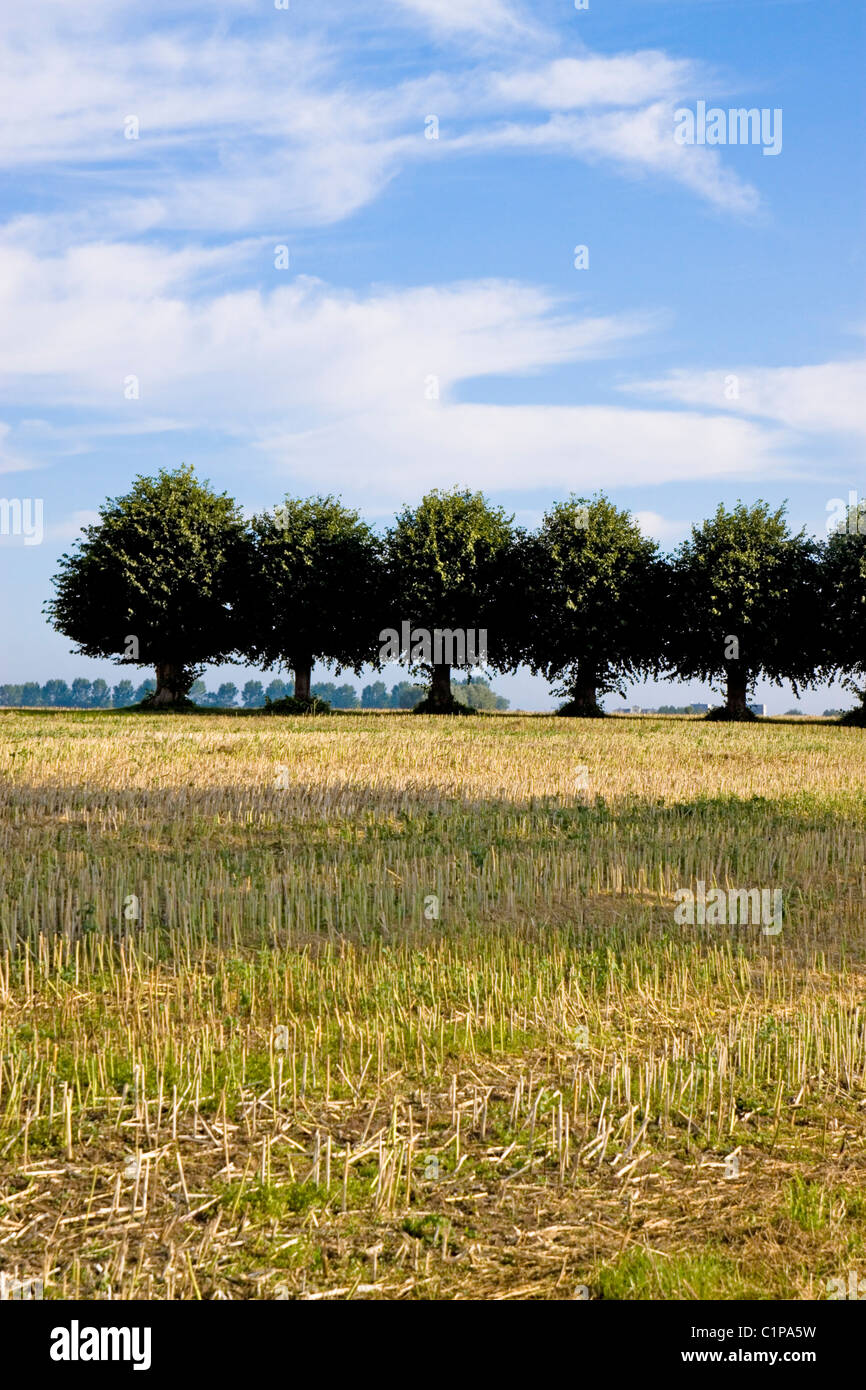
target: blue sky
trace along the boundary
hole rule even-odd
[[[379,0],[293,0],[133,7],[108,0],[47,1],[31,13],[6,14],[0,38],[0,494],[44,501],[44,541],[0,536],[0,596],[4,617],[0,680],[118,676],[112,665],[76,657],[40,614],[58,558],[105,497],[125,492],[135,474],[186,462],[253,511],[288,493],[339,492],[378,525],[432,486],[477,486],[531,525],[556,498],[605,490],[669,549],[722,500],[788,500],[792,522],[823,535],[830,499],[866,493],[863,96],[866,8],[857,0],[599,0],[578,11],[571,0]],[[674,139],[674,111],[698,105],[782,111],[782,151],[773,157],[757,145],[681,146]],[[548,686],[523,674],[494,683],[523,708],[549,707]],[[630,690],[629,703],[683,702],[710,694],[697,684]],[[803,708],[818,711],[847,697],[822,690],[805,695]],[[771,710],[790,707],[790,693],[759,687]],[[575,269],[575,246],[588,247],[588,269]]]

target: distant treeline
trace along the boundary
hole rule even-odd
[[[0,707],[54,707],[87,709],[102,708],[119,708],[144,699],[155,689],[155,680],[147,679],[137,687],[129,680],[122,680],[112,688],[101,678],[92,682],[84,677],[73,680],[71,687],[65,680],[53,679],[42,684],[32,681],[16,684],[0,684]]]
[[[110,688],[102,678],[92,681],[78,677],[71,685],[60,679],[50,680],[41,685],[37,682],[0,685],[0,707],[43,707],[85,709],[121,709],[145,700],[156,688],[155,680],[149,678],[136,687],[127,679]],[[384,682],[376,681],[364,687],[360,693],[351,684],[317,683],[311,686],[311,694],[336,709],[411,709],[425,697],[426,687],[405,680],[394,684],[389,691]],[[197,679],[188,694],[194,703],[203,707],[230,708],[239,704],[246,709],[264,708],[267,699],[274,702],[294,695],[294,682],[274,679],[266,686],[260,681],[248,680],[241,691],[233,682],[224,682],[215,690],[208,690],[203,680]],[[476,678],[470,681],[452,683],[453,697],[470,708],[505,711],[510,701],[492,691],[488,682]]]

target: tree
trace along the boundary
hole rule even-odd
[[[85,708],[89,706],[91,693],[91,682],[85,678],[77,678],[72,682],[71,697],[71,703],[74,708]]]
[[[360,708],[360,703],[357,691],[354,686],[348,683],[344,683],[336,688],[335,694],[332,703],[332,708],[352,710]]]
[[[232,682],[221,683],[215,695],[214,704],[219,707],[230,707],[234,705],[236,701],[238,693],[238,687]]]
[[[427,692],[425,687],[408,681],[402,681],[393,685],[388,704],[395,709],[414,709],[423,701]]]
[[[287,683],[279,679],[274,679],[269,684],[265,692],[266,699],[273,703],[281,699],[292,697],[294,692],[294,686],[292,682]]]
[[[534,671],[562,684],[557,692],[568,699],[560,714],[593,717],[603,715],[598,695],[615,691],[624,697],[623,681],[654,669],[660,645],[659,616],[664,606],[664,572],[655,542],[643,536],[636,521],[601,494],[590,501],[573,496],[547,512],[538,532],[520,537],[508,588],[516,652]]]
[[[389,703],[387,688],[384,682],[379,680],[365,686],[362,691],[361,698],[361,707],[365,709],[379,709],[386,708]]]
[[[106,681],[101,678],[97,678],[93,683],[90,694],[90,703],[93,708],[104,708],[109,707],[111,700],[109,688]]]
[[[452,696],[469,707],[477,710],[504,711],[509,708],[509,701],[493,691],[487,681],[477,677],[473,679],[468,679],[461,683],[452,682],[451,686]]]
[[[205,683],[201,678],[194,680],[188,692],[188,698],[195,703],[201,703],[205,701],[207,695],[207,691]]]
[[[156,681],[152,678],[148,678],[140,685],[135,693],[134,702],[138,704],[142,703],[152,695],[156,689]]]
[[[66,682],[58,679],[51,679],[42,688],[42,703],[49,706],[69,706],[72,702],[72,695]]]
[[[22,685],[6,684],[0,686],[0,706],[7,707],[21,706],[22,702]]]
[[[86,527],[74,553],[61,557],[59,573],[54,577],[55,596],[45,607],[54,628],[72,640],[80,653],[134,666],[154,666],[157,686],[149,702],[155,709],[182,704],[202,662],[226,660],[237,644],[237,628],[230,607],[230,579],[239,562],[245,527],[235,501],[199,482],[186,465],[173,472],[162,470],[155,479],[137,477],[129,494],[103,503],[99,523]]]
[[[669,668],[681,679],[724,680],[727,688],[723,717],[743,720],[754,718],[746,702],[760,674],[779,686],[788,679],[799,696],[798,684],[810,684],[822,662],[818,546],[801,532],[792,536],[786,521],[784,505],[773,511],[764,501],[748,506],[739,501],[730,512],[721,504],[713,517],[693,527],[691,537],[681,545],[674,560],[668,652]]]
[[[125,679],[119,682],[113,687],[112,694],[112,702],[115,710],[132,704],[134,696],[132,681]]]
[[[21,705],[27,707],[40,707],[43,703],[41,689],[38,682],[25,682],[22,687],[21,692]]]
[[[314,697],[326,702],[333,708],[348,709],[359,709],[359,701],[354,687],[346,683],[338,687],[333,683],[317,683],[311,687],[311,692]]]
[[[435,490],[427,494],[416,508],[405,507],[386,537],[387,586],[393,623],[388,630],[391,649],[380,652],[381,660],[409,657],[410,669],[423,669],[431,679],[429,695],[419,708],[424,712],[443,713],[466,712],[451,694],[451,666],[486,665],[505,658],[505,615],[498,602],[508,565],[513,540],[512,521],[501,508],[491,506],[481,493],[457,490],[442,492]]]
[[[242,703],[245,708],[259,708],[263,707],[265,698],[262,682],[250,680],[245,683],[242,693]]]
[[[380,583],[379,542],[360,516],[330,496],[301,500],[288,497],[274,512],[255,517],[251,523],[252,542],[248,547],[240,604],[244,617],[244,655],[264,667],[287,666],[295,672],[294,696],[307,702],[311,697],[311,672],[316,661],[359,672],[364,664],[375,659],[375,617]]]
[[[847,723],[866,724],[866,685],[860,684],[866,674],[866,501],[847,507],[845,521],[830,535],[824,548],[821,571],[821,595],[826,641],[824,674],[843,672],[843,685],[858,696],[861,705],[843,716]]]

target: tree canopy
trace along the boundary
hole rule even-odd
[[[253,518],[238,603],[244,614],[243,655],[266,668],[287,667],[295,674],[294,697],[309,701],[312,666],[318,662],[359,671],[364,664],[376,661],[376,614],[380,591],[379,542],[370,527],[360,519],[359,514],[330,496],[305,499],[287,498],[278,508]]]
[[[451,690],[451,668],[488,663],[497,666],[506,653],[505,614],[500,603],[513,541],[512,520],[501,508],[490,505],[480,492],[458,490],[429,492],[416,507],[405,507],[387,534],[385,545],[386,583],[390,613],[388,630],[401,633],[419,630],[429,635],[428,649],[413,637],[405,654],[414,668],[424,670],[431,679],[430,697],[415,708],[423,712],[459,712],[468,708],[454,700]]]
[[[802,532],[792,534],[786,521],[784,505],[774,510],[763,501],[748,506],[740,502],[730,511],[720,504],[713,517],[693,527],[691,537],[680,546],[672,567],[671,624],[667,643],[669,669],[682,679],[725,680],[727,717],[748,719],[747,696],[760,674],[778,685],[788,679],[795,688],[812,680],[823,661],[819,591],[819,546]]]
[[[828,668],[845,676],[844,684],[858,695],[862,706],[856,713],[856,722],[866,721],[866,685],[860,683],[866,675],[866,502],[848,507],[845,523],[831,533],[826,544],[822,569],[822,606],[826,615],[825,622],[824,660]]]
[[[79,654],[110,659],[119,664],[155,667],[157,688],[150,699],[155,707],[181,703],[203,664],[227,659],[238,640],[229,601],[232,578],[239,566],[244,524],[236,502],[197,480],[191,468],[184,466],[174,471],[161,471],[155,479],[138,477],[127,495],[107,501],[99,510],[100,521],[86,527],[72,554],[63,554],[54,580],[55,596],[45,607],[53,627],[73,641]]]
[[[641,675],[657,664],[665,602],[665,575],[656,543],[643,536],[636,521],[601,494],[590,501],[574,496],[548,510],[537,533],[521,537],[511,578],[516,650],[533,671],[561,683],[559,693],[568,699],[564,712],[585,715],[600,714],[599,694],[622,690],[623,679]]]

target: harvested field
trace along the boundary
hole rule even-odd
[[[0,1270],[44,1282],[45,1298],[252,1299],[827,1298],[828,1281],[866,1267],[866,751],[863,731],[804,721],[722,725],[669,717],[582,721],[505,715],[462,719],[372,714],[306,718],[0,712]],[[783,891],[783,928],[677,923],[675,893],[696,886]]]

